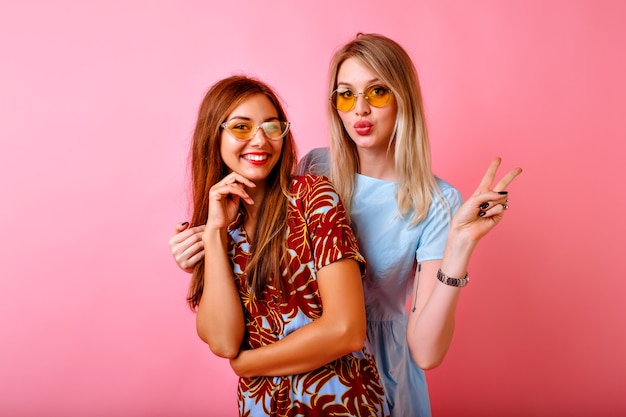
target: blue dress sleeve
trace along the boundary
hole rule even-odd
[[[419,262],[438,259],[442,259],[444,253],[446,240],[452,217],[463,203],[463,199],[461,193],[451,185],[437,178],[442,195],[447,205],[436,199],[431,204],[428,215],[423,224],[423,231],[420,237],[416,253],[416,260]]]
[[[297,168],[297,175],[301,175],[310,174],[322,176],[329,176],[330,168],[329,164],[330,160],[329,148],[316,148],[309,151],[299,162]]]

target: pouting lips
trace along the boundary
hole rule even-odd
[[[354,123],[354,128],[357,129],[363,129],[372,127],[372,123],[366,120],[361,120]]]
[[[369,134],[372,130],[374,125],[370,122],[365,120],[360,120],[354,124],[354,128],[356,132],[360,135],[365,135]]]

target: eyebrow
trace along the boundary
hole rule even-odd
[[[234,116],[229,118],[228,121],[236,120],[253,121],[255,121],[251,118],[246,116],[240,116],[236,115]],[[262,122],[270,121],[279,120],[278,116],[272,116],[265,118]]]
[[[382,80],[375,78],[365,83],[366,87],[370,87],[377,84],[386,85],[386,84],[382,82]],[[352,87],[354,86],[350,83],[346,82],[337,82],[337,87]]]

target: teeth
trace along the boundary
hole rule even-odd
[[[247,154],[249,155],[244,155],[244,158],[250,160],[255,161],[259,161],[266,160],[268,156],[266,155],[255,155]]]

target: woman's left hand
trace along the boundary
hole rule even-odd
[[[464,234],[466,238],[476,243],[483,237],[503,218],[505,211],[509,208],[508,203],[508,193],[507,188],[517,176],[522,172],[522,168],[515,168],[508,172],[496,185],[492,187],[496,174],[502,160],[498,157],[492,161],[480,184],[471,197],[467,199],[454,216],[452,220],[450,232]]]

